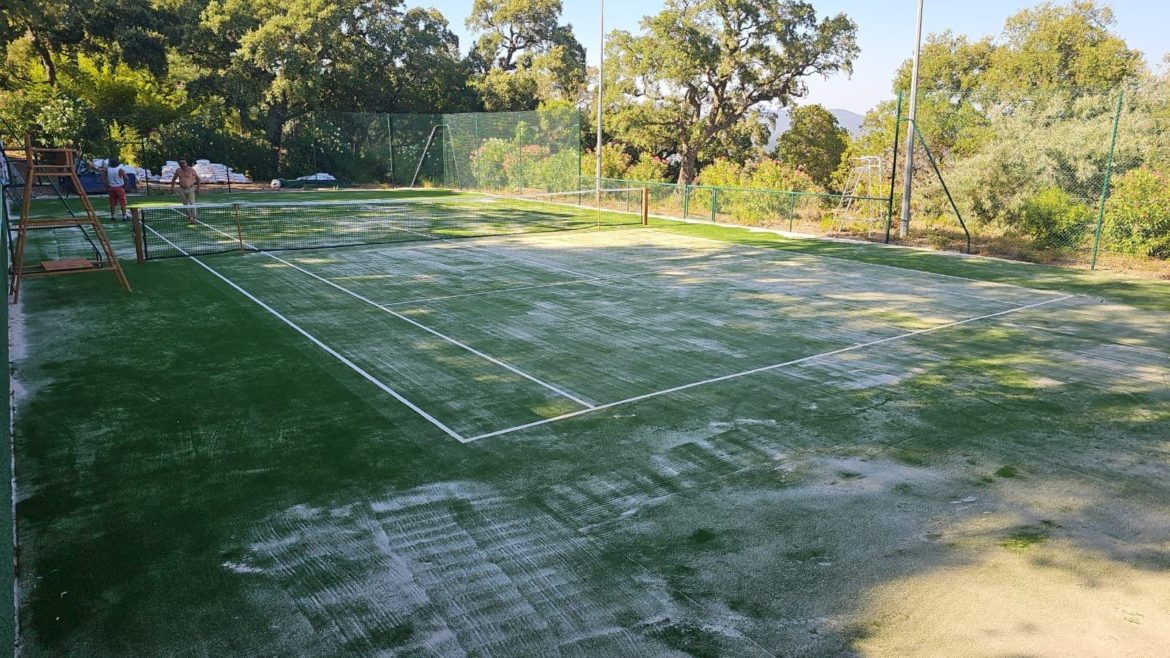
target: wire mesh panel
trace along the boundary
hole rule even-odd
[[[144,256],[149,259],[242,251],[276,251],[476,237],[640,224],[642,189],[620,189],[597,192],[590,190],[517,196],[489,196],[332,202],[243,203],[138,208]]]
[[[565,108],[522,112],[452,114],[443,116],[451,156],[446,178],[448,186],[463,189],[526,191],[563,191],[576,189],[580,171],[580,115],[576,108]]]

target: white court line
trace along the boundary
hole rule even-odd
[[[552,384],[543,381],[501,360],[486,354],[470,346],[395,311],[345,287],[271,253],[258,249],[245,242],[246,246],[255,250],[259,253],[279,262],[376,308],[396,318],[406,322],[443,340],[505,369],[521,377],[539,385],[588,409],[593,409],[594,405],[567,391]],[[223,231],[199,221],[199,223],[214,231],[227,235]]]
[[[586,409],[470,437],[467,441],[472,442],[535,427],[586,414],[710,384],[786,367],[904,339],[974,322],[1002,316],[1067,300],[1077,295],[1067,295],[1026,306],[949,323],[931,328],[858,344],[843,348],[757,368],[699,381],[599,405],[591,409]]]
[[[552,384],[543,381],[503,361],[482,352],[470,346],[410,318],[330,280],[268,252],[262,251],[260,253],[301,272],[357,299],[364,302],[437,337],[520,376],[578,404],[592,410],[594,405],[567,391]]]
[[[572,280],[552,283],[495,289],[477,292],[424,298],[379,304],[382,308],[412,304],[424,304],[437,301],[468,297],[529,290],[549,287],[582,284],[592,284],[596,282],[588,280]]]
[[[986,281],[958,276],[831,256],[826,256],[776,248],[751,248],[731,242],[725,242],[699,236],[686,236],[690,238],[721,245],[730,245],[734,256],[776,266],[777,261],[766,257],[770,253],[779,253],[794,259],[806,259],[814,262],[819,259],[828,259],[854,265],[873,265],[931,277],[944,277],[968,282],[988,284],[999,287],[1042,294],[1062,294],[1058,292],[992,281]],[[678,265],[664,269],[618,276],[601,276],[582,273],[540,261],[526,258],[484,247],[460,242],[447,238],[434,238],[426,236],[433,241],[445,242],[457,247],[484,251],[506,258],[545,267],[603,283],[632,277],[659,274],[675,269],[681,270],[708,265],[709,261]],[[1024,307],[1023,303],[1014,301],[954,291],[946,291],[955,296],[966,297],[988,303]],[[533,234],[517,234],[505,236],[489,236],[511,240],[518,238],[523,246],[523,238]],[[674,235],[669,232],[654,228],[643,229],[664,235]],[[863,274],[843,274],[852,279],[866,280]],[[673,257],[652,258],[652,262],[667,260]]]
[[[896,250],[900,249],[920,254],[997,262],[1005,262],[1020,265],[1029,265],[1029,263],[974,255],[924,249],[903,245],[897,245],[812,235],[767,228],[718,223],[702,220],[677,218],[651,214],[652,218],[697,225],[717,226],[724,228],[741,229],[749,232],[774,234],[795,239],[834,243],[849,245],[859,249],[866,246]],[[786,253],[853,263],[858,263],[908,272],[937,276],[978,283],[1057,295],[1064,294],[1060,291],[980,279],[867,261],[823,254],[813,254],[784,248],[779,245],[765,248]],[[723,241],[701,236],[688,236],[718,243]],[[659,227],[650,227],[648,230],[670,233]]]
[[[145,227],[180,252],[187,256],[193,261],[299,333],[324,351],[338,360],[383,391],[453,438],[462,443],[467,443],[468,439],[456,432],[347,358],[249,292],[208,265],[194,257],[149,226]]]

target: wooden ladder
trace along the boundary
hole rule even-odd
[[[26,135],[24,147],[27,167],[13,262],[13,273],[10,291],[13,303],[17,301],[22,280],[27,277],[109,271],[113,272],[123,287],[130,292],[132,288],[109,241],[103,226],[80,181],[75,168],[76,150],[68,148],[41,148],[33,146],[31,135]],[[24,262],[28,231],[32,229],[67,228],[75,227],[81,230],[92,229],[104,254],[104,260],[75,259],[47,261],[27,267]],[[30,213],[34,181],[39,177],[50,178],[68,177],[81,202],[83,214],[75,217],[31,218]]]

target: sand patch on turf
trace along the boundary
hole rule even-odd
[[[1169,573],[1141,570],[1065,543],[1053,543],[1032,551],[998,547],[985,551],[977,562],[943,567],[882,586],[869,594],[867,621],[855,646],[866,656],[1146,656],[1165,655],[1170,638]]]

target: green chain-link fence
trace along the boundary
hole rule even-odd
[[[955,207],[970,230],[973,251],[978,254],[1039,262],[1170,275],[1170,201],[1168,143],[1170,139],[1170,101],[1163,85],[1107,90],[1056,90],[1048,92],[925,93],[920,100],[918,126],[947,188],[935,174],[920,147],[916,157],[913,217],[907,235],[900,235],[895,217],[894,236],[901,243],[954,250],[963,241]]]
[[[880,132],[858,137],[849,157],[874,164],[861,179],[842,175],[835,194],[617,180],[602,181],[606,187],[650,187],[652,213],[668,217],[770,227],[813,235],[885,240],[887,218],[892,219],[891,241],[903,244],[1039,262],[1170,275],[1170,83],[1159,80],[1123,89],[984,92],[925,92],[920,96],[911,222],[903,235],[898,220],[908,123],[894,101],[880,106],[866,123]],[[576,108],[530,112],[447,114],[387,114],[313,113],[286,122],[278,151],[263,136],[206,124],[206,119],[186,119],[142,133],[122,127],[136,123],[126,118],[111,120],[106,131],[87,131],[83,151],[92,158],[119,153],[124,160],[158,172],[166,160],[206,158],[265,184],[274,177],[289,179],[325,172],[335,178],[315,184],[439,185],[459,189],[518,192],[590,189],[596,181],[581,175],[581,115]]]

